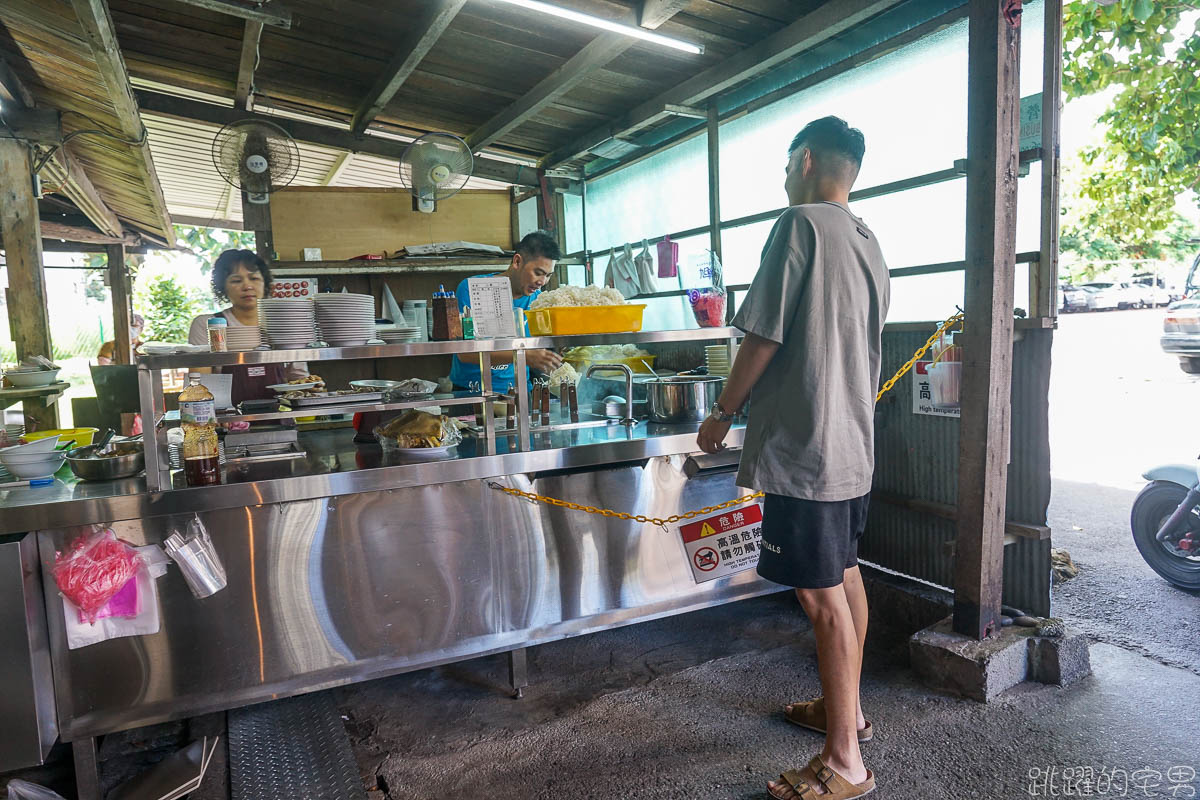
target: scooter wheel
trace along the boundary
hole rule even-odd
[[[1163,578],[1177,587],[1188,590],[1200,590],[1200,553],[1190,557],[1179,555],[1177,550],[1169,544],[1157,541],[1156,536],[1159,529],[1184,500],[1188,490],[1178,484],[1167,481],[1154,481],[1147,485],[1135,499],[1131,513],[1131,524],[1134,542],[1143,558],[1152,569]],[[1195,528],[1198,522],[1194,517],[1189,521]]]

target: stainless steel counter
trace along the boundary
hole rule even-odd
[[[160,515],[242,507],[526,473],[634,462],[657,456],[696,452],[696,425],[663,425],[643,422],[629,429],[618,425],[531,434],[531,450],[518,452],[514,437],[498,437],[496,454],[479,453],[484,441],[467,438],[450,457],[437,460],[415,460],[395,455],[386,457],[378,444],[353,444],[350,430],[323,431],[304,434],[302,445],[309,455],[303,461],[260,467],[249,473],[228,473],[231,482],[218,486],[147,493],[143,477],[109,482],[80,482],[64,470],[52,486],[0,490],[0,534],[136,519]],[[728,441],[731,447],[741,447],[744,428],[731,429]]]

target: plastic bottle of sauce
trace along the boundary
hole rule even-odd
[[[433,328],[431,339],[439,341],[458,340],[463,339],[462,324],[455,292],[447,292],[442,285],[433,295],[432,300]]]
[[[215,400],[211,392],[200,383],[200,375],[189,374],[189,384],[179,395],[180,424],[184,434],[182,453],[186,485],[191,486],[203,486],[221,484],[220,475]]]

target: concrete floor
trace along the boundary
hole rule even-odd
[[[366,783],[388,800],[439,800],[458,797],[525,800],[545,798],[745,798],[765,796],[764,784],[784,767],[801,763],[820,750],[821,738],[785,723],[778,712],[784,701],[815,696],[819,687],[811,628],[790,595],[783,594],[531,649],[529,688],[521,701],[507,698],[505,659],[492,657],[336,690]],[[878,630],[870,638],[863,682],[863,709],[876,726],[875,740],[863,747],[867,763],[878,777],[880,798],[1029,798],[1029,769],[1057,766],[1159,771],[1161,785],[1144,796],[1173,797],[1166,777],[1171,767],[1200,767],[1195,745],[1200,716],[1191,700],[1200,692],[1200,677],[1118,647],[1099,643],[1092,648],[1094,676],[1068,689],[1026,683],[987,705],[940,695],[920,686],[907,666],[906,636]]]

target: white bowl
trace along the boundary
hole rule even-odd
[[[8,465],[13,463],[20,464],[34,463],[52,457],[56,455],[56,451],[44,451],[46,452],[20,453],[0,453],[0,464]]]
[[[38,479],[52,476],[60,469],[65,460],[65,453],[54,453],[39,461],[24,463],[5,463],[6,468],[19,479]]]
[[[60,370],[40,370],[19,372],[15,371],[5,372],[5,376],[13,386],[21,388],[32,388],[48,386],[54,383]]]
[[[0,456],[6,455],[28,454],[39,453],[44,454],[54,450],[59,441],[60,437],[57,435],[35,440],[27,444],[18,444],[0,450]]]

